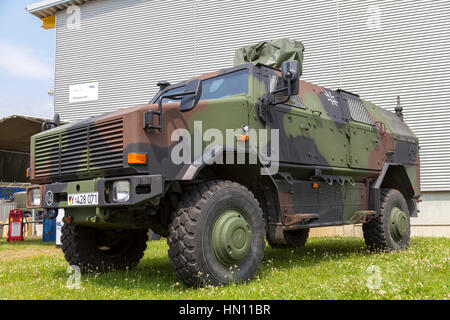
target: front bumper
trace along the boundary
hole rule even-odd
[[[29,208],[36,208],[53,209],[74,207],[68,204],[68,194],[98,193],[98,204],[93,205],[77,206],[75,207],[102,207],[106,208],[111,207],[123,207],[132,206],[162,195],[164,188],[164,178],[160,175],[153,175],[151,176],[135,176],[108,178],[100,178],[89,180],[77,181],[61,183],[55,183],[34,187],[27,188],[27,204]],[[128,180],[130,183],[130,196],[128,201],[124,202],[115,202],[111,200],[110,192],[112,183],[121,180]],[[40,206],[32,206],[30,194],[34,188],[39,188],[41,197]]]

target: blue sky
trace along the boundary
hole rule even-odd
[[[0,0],[0,118],[15,114],[53,118],[53,99],[47,93],[53,88],[54,76],[54,49],[55,35],[54,30],[46,30],[40,27],[42,23],[39,19],[26,11],[26,6],[39,1],[36,0]]]

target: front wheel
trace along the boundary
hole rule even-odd
[[[122,232],[111,230],[102,230],[78,225],[68,224],[64,224],[62,228],[62,233],[61,237],[62,245],[62,250],[66,259],[70,265],[75,265],[79,267],[81,272],[85,273],[106,272],[112,270],[118,270],[129,269],[137,265],[143,256],[147,246],[148,237],[146,229],[140,230]]]
[[[386,251],[400,251],[405,249],[408,247],[410,239],[410,215],[407,204],[403,196],[398,190],[392,189],[381,189],[381,208],[379,216],[366,223],[363,224],[363,232],[366,244],[371,251],[383,250]]]
[[[237,183],[226,181],[214,181],[199,184],[186,191],[172,222],[168,239],[169,253],[173,267],[179,279],[188,286],[225,285],[234,282],[239,283],[248,281],[254,277],[263,259],[265,243],[265,225],[262,212],[258,202],[252,193],[245,187]]]

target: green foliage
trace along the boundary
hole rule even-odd
[[[372,254],[368,252],[361,238],[311,238],[305,248],[296,250],[266,248],[265,259],[256,279],[247,284],[233,285],[226,287],[191,289],[187,288],[177,281],[167,256],[167,244],[163,241],[149,242],[145,255],[138,267],[130,271],[81,277],[81,289],[70,290],[66,286],[68,266],[60,251],[39,250],[43,246],[48,250],[50,245],[35,241],[27,241],[22,244],[6,244],[3,239],[0,248],[0,299],[229,299],[233,300],[240,299],[450,299],[449,267],[448,262],[450,246],[450,239],[440,238],[413,238],[409,250],[401,253],[382,253]],[[367,273],[368,267],[373,265],[379,267],[381,272],[381,281],[379,289],[368,289],[367,283],[372,274]],[[3,255],[23,250],[23,254],[7,259]]]

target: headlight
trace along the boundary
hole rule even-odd
[[[34,206],[40,206],[41,204],[41,195],[40,190],[39,188],[35,188],[30,191],[30,203]]]
[[[127,202],[130,198],[130,182],[127,180],[120,180],[122,181],[117,181],[113,183],[113,201],[116,202]]]

